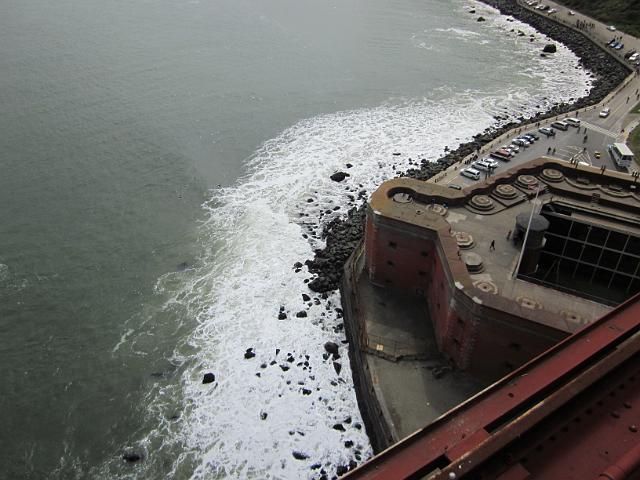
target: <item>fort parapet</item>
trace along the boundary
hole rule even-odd
[[[575,331],[603,315],[613,307],[640,290],[640,200],[634,178],[629,175],[543,157],[502,173],[461,191],[404,177],[387,181],[372,195],[367,212],[365,242],[365,267],[371,282],[384,288],[411,294],[424,300],[427,313],[422,321],[432,323],[438,349],[457,367],[487,381],[498,379]]]

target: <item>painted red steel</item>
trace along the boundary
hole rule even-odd
[[[462,478],[464,474],[516,439],[559,408],[638,352],[640,333],[640,311],[640,294],[596,321],[564,340],[429,425],[381,453],[348,475],[347,479],[400,479],[421,478],[432,471],[452,472],[450,468],[454,463],[461,470],[455,475],[440,478]],[[622,465],[635,464],[637,457],[619,459]],[[514,471],[503,478],[528,478]],[[603,474],[616,478],[616,472],[603,471]],[[599,472],[593,472],[595,479]]]

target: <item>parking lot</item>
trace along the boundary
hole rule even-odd
[[[614,114],[613,110],[606,118],[599,117],[600,110],[595,110],[581,118],[579,127],[571,126],[565,131],[553,127],[555,136],[548,136],[539,132],[539,128],[533,126],[529,129],[525,129],[519,134],[515,134],[494,148],[480,153],[479,159],[489,157],[489,153],[495,151],[502,145],[507,146],[524,134],[533,132],[540,138],[527,146],[519,146],[519,152],[514,154],[509,161],[498,160],[498,166],[492,172],[497,172],[542,156],[547,156],[564,160],[568,162],[572,160],[599,167],[604,165],[609,169],[624,171],[617,167],[607,150],[607,145],[621,140],[621,129],[616,131],[615,121],[611,118]],[[470,165],[458,165],[454,174],[447,175],[443,180],[444,184],[464,187],[485,179],[491,172],[480,171],[480,178],[476,180],[464,176],[460,173],[463,168],[474,167]],[[541,127],[549,127],[549,124],[541,124]]]

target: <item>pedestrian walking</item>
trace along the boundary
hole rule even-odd
[[[552,150],[552,155],[555,155],[556,151],[556,150],[554,147]]]
[[[509,230],[506,237],[508,241],[510,239],[512,232],[513,231]]]
[[[583,143],[586,143],[588,138],[587,134],[586,136],[585,134],[583,138]]]
[[[489,250],[492,251],[496,250],[495,249],[495,240],[492,240],[490,246]]]
[[[551,147],[548,147],[547,152],[547,154],[550,154],[551,150]]]

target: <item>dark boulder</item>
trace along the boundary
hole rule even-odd
[[[293,451],[292,454],[295,459],[300,460],[304,460],[309,458],[310,457],[306,454],[298,451]]]
[[[324,348],[326,352],[335,356],[338,355],[339,348],[337,344],[329,341],[324,344]]]
[[[480,16],[479,18],[478,16],[477,22],[482,22],[486,21],[484,17]]]
[[[300,318],[304,318],[307,317],[307,312],[305,311],[300,311],[296,313],[296,317]]]
[[[341,370],[342,367],[340,363],[336,362],[333,362],[333,365],[335,370],[338,375],[340,374]]]
[[[253,348],[248,348],[245,353],[244,356],[245,359],[250,359],[256,356],[255,351],[254,353]]]
[[[343,465],[339,465],[336,470],[336,474],[339,476],[343,476],[345,474],[349,471],[349,469],[348,467]]]
[[[336,182],[340,182],[350,175],[344,172],[339,171],[337,172],[336,172],[330,176],[330,179]]]
[[[143,459],[143,455],[134,451],[128,451],[124,453],[123,452],[122,458],[126,461],[130,463],[134,463],[139,461]]]
[[[202,384],[207,384],[211,383],[215,381],[215,375],[212,373],[205,373],[203,377]]]
[[[283,320],[287,318],[287,316],[285,312],[279,312],[278,317],[279,320]]]
[[[555,44],[548,44],[543,48],[543,52],[546,53],[556,53],[557,49]]]

